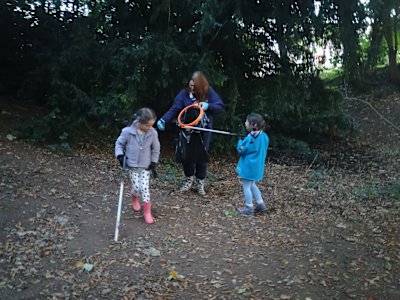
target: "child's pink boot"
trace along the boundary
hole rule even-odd
[[[152,204],[149,200],[149,202],[145,202],[143,203],[144,207],[144,219],[146,224],[153,224],[154,222],[153,215],[152,217],[151,208]]]
[[[135,212],[140,212],[141,208],[141,207],[138,196],[133,196],[132,209]]]

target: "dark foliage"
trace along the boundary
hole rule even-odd
[[[240,131],[247,112],[256,111],[265,115],[272,135],[279,134],[306,139],[328,134],[331,126],[347,129],[350,124],[339,108],[340,95],[327,87],[318,79],[310,46],[319,37],[330,35],[340,37],[350,29],[341,28],[341,35],[336,35],[332,26],[330,32],[322,30],[321,18],[316,16],[314,2],[268,1],[253,2],[243,1],[127,1],[39,1],[31,2],[14,0],[1,4],[1,22],[2,38],[6,46],[1,50],[8,63],[1,67],[2,82],[6,82],[9,89],[18,92],[18,97],[46,106],[46,114],[39,119],[27,121],[22,132],[36,142],[71,143],[91,138],[112,140],[134,111],[142,106],[152,107],[160,115],[170,106],[175,95],[195,70],[202,70],[226,103],[226,113],[218,117],[217,126],[222,129]],[[216,137],[216,149],[224,149],[228,144]],[[325,20],[334,13],[326,9],[324,15]],[[3,75],[11,70],[9,80]]]

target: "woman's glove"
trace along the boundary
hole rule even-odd
[[[201,105],[204,111],[206,111],[207,110],[209,105],[208,104],[207,102],[200,102],[199,104]]]
[[[157,126],[160,131],[164,131],[165,129],[165,121],[163,119],[159,119],[157,123]]]
[[[152,173],[153,178],[157,178],[158,174],[157,175],[156,168],[157,164],[155,162],[151,162],[151,163],[147,169],[148,171],[149,169]]]

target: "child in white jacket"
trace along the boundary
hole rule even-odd
[[[139,195],[140,193],[143,203],[144,219],[146,224],[152,224],[154,221],[151,211],[152,204],[150,200],[149,184],[150,178],[150,171],[155,172],[156,165],[158,162],[160,154],[160,144],[157,131],[152,127],[157,119],[154,111],[148,108],[140,108],[137,112],[131,125],[122,129],[122,131],[115,144],[115,155],[120,162],[121,166],[125,163],[129,170],[129,173],[132,184],[132,195],[133,197],[132,208],[134,212],[141,212],[141,205],[139,201]]]

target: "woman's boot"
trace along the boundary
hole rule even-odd
[[[197,184],[198,194],[202,196],[205,196],[206,194],[204,187],[204,179],[197,179]]]
[[[191,188],[194,182],[194,176],[188,176],[190,177],[186,177],[185,181],[181,188],[181,191],[189,191]]]
[[[154,222],[153,215],[152,217],[151,208],[152,204],[149,200],[149,202],[145,202],[143,203],[144,209],[144,219],[146,224],[153,224]]]
[[[136,212],[140,212],[141,208],[141,207],[138,196],[133,196],[133,201],[131,206],[133,211]]]

